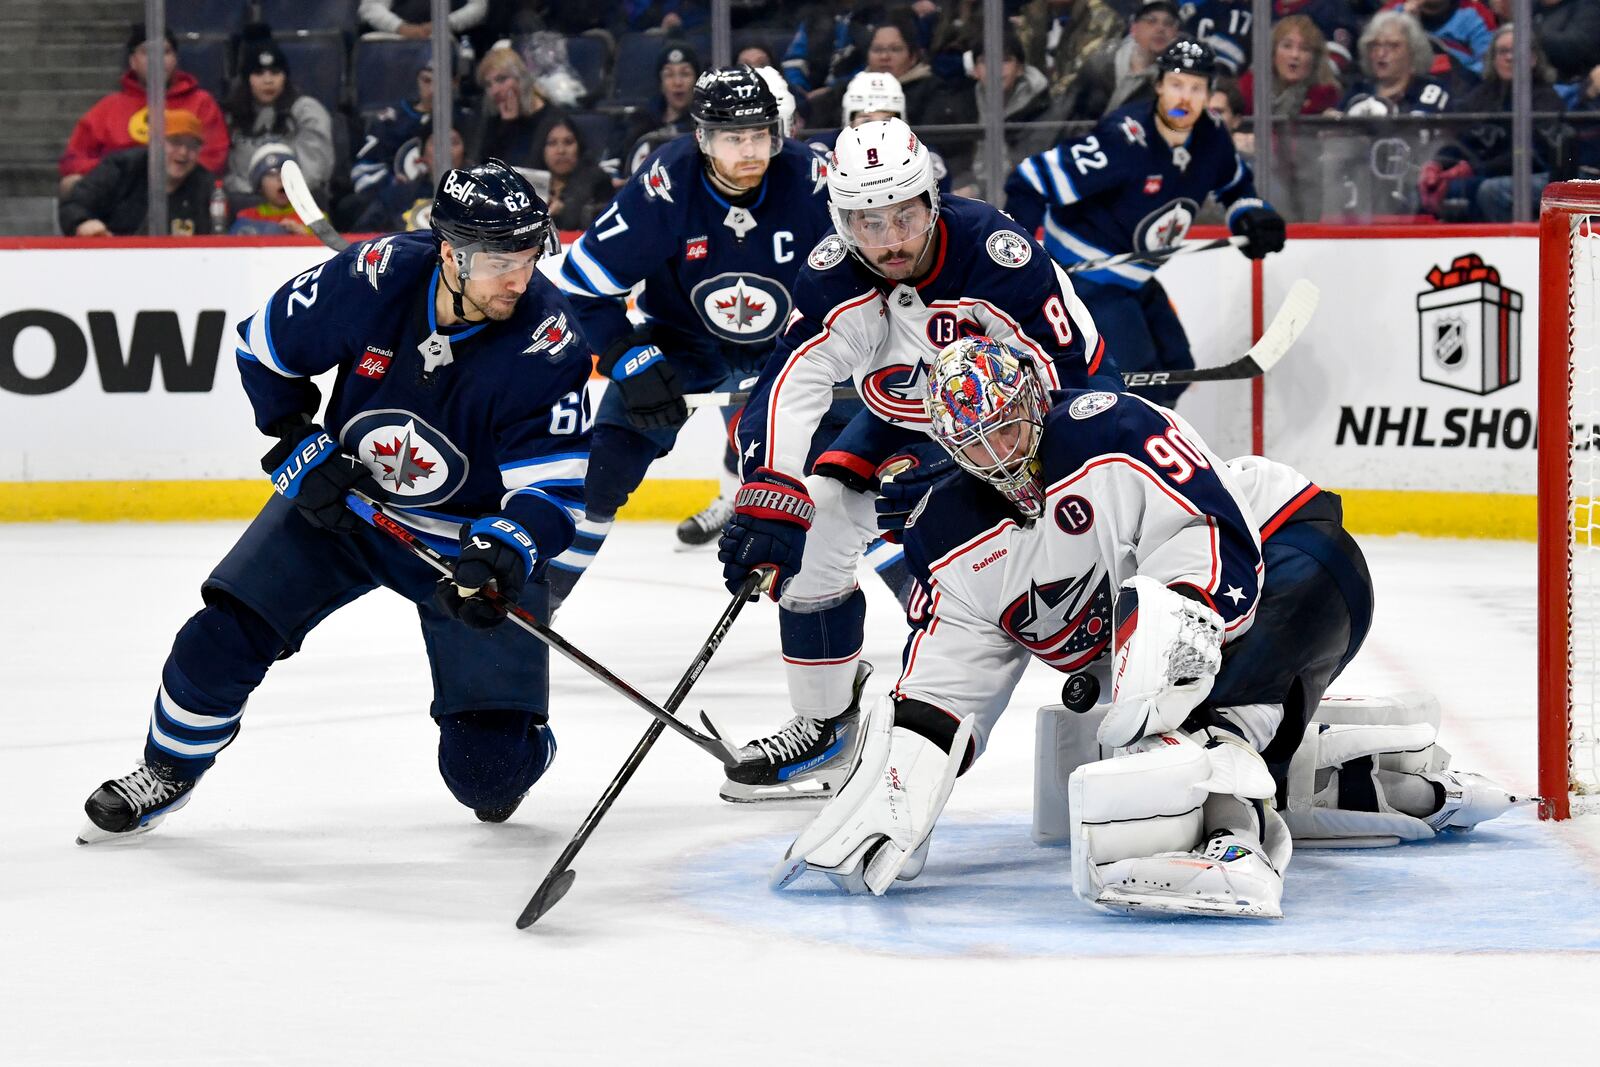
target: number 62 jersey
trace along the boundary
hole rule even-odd
[[[989,484],[964,474],[940,481],[914,512],[904,535],[907,563],[920,584],[909,611],[914,627],[896,694],[924,701],[957,716],[977,715],[976,732],[982,744],[1031,656],[1064,673],[1104,672],[1113,638],[1113,609],[1119,585],[1138,574],[1192,592],[1222,616],[1226,644],[1244,635],[1254,622],[1263,573],[1261,542],[1321,491],[1293,469],[1253,455],[1226,462],[1215,456],[1181,416],[1130,394],[1068,390],[1054,394],[1037,459],[1047,494],[1042,516],[1030,524]]]

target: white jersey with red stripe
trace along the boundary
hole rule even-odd
[[[864,266],[835,234],[813,249],[795,284],[795,309],[740,421],[738,435],[746,478],[763,467],[801,478],[814,431],[830,404],[835,383],[852,381],[866,407],[884,421],[924,430],[928,425],[923,406],[928,358],[961,336],[992,336],[1035,358],[1051,388],[1081,388],[1102,371],[1104,343],[1064,272],[1009,217],[983,202],[953,196],[941,202],[931,250],[932,268],[921,280],[905,284],[891,282]],[[1121,387],[1114,375],[1103,379],[1108,387]]]
[[[1103,672],[1111,657],[1113,606],[1121,582],[1140,574],[1172,587],[1188,586],[1223,617],[1226,643],[1243,636],[1254,621],[1263,571],[1261,539],[1320,490],[1294,469],[1254,455],[1224,463],[1179,415],[1127,393],[1072,391],[1054,394],[1037,459],[1047,494],[1043,514],[1030,524],[991,486],[970,475],[955,476],[937,484],[908,522],[904,543],[911,571],[920,584],[911,608],[914,630],[896,692],[961,716],[976,715],[980,744],[1003,709],[1030,656],[1064,673]]]

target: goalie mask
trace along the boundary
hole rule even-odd
[[[1043,513],[1044,492],[1035,459],[1041,441],[1043,417],[1049,408],[1049,397],[1030,359],[995,339],[980,336],[962,339],[944,348],[933,358],[925,402],[933,437],[963,469],[996,487],[1031,521]]]

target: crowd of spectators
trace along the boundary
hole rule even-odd
[[[340,226],[353,231],[425,225],[434,132],[429,0],[349,0],[350,22],[333,32],[333,52],[294,52],[288,45],[326,39],[330,32],[252,22],[261,5],[241,1],[240,25],[167,36],[162,56],[167,74],[170,215],[174,234],[297,230],[277,173],[292,158]],[[1276,197],[1291,218],[1378,216],[1486,220],[1510,218],[1511,15],[1509,0],[1275,0],[1270,55]],[[662,142],[690,130],[689,99],[710,51],[709,3],[699,0],[625,0],[581,5],[544,0],[451,0],[456,111],[450,122],[451,157],[473,162],[493,156],[527,172],[567,230],[587,225],[641,160]],[[779,69],[796,102],[796,134],[839,128],[844,88],[862,71],[893,75],[905,94],[905,117],[946,160],[954,190],[972,195],[991,187],[977,126],[987,118],[982,0],[768,2],[731,3],[736,60]],[[1001,77],[1006,125],[1005,165],[1083,130],[1111,109],[1152,96],[1154,57],[1180,36],[1206,40],[1227,70],[1213,97],[1213,109],[1248,158],[1268,142],[1255,133],[1250,3],[1238,0],[1006,0]],[[61,159],[59,223],[67,234],[141,233],[147,56],[143,26],[132,28],[119,86],[78,120]],[[1547,180],[1600,173],[1600,75],[1600,0],[1533,0],[1535,191]],[[205,80],[180,60],[223,36],[227,57]],[[376,99],[364,78],[380,54],[384,68],[408,80]],[[306,54],[338,67],[295,72]]]

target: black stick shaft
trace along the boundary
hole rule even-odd
[[[541,905],[552,884],[566,871],[618,797],[664,730],[664,724],[658,720],[652,722],[581,824],[525,907],[517,923],[519,928],[526,928],[543,912]],[[675,712],[711,660],[745,604],[758,591],[765,577],[758,571],[750,574],[721,616],[663,706],[668,712]]]
[[[554,631],[545,626],[533,615],[492,589],[485,588],[480,594],[491,603],[504,609],[508,619],[652,716],[657,722],[673,729],[722,763],[736,757],[737,751],[720,738],[703,734],[684,723]],[[348,506],[364,520],[402,545],[445,577],[453,577],[453,572],[447,560],[386,512],[382,505],[364,494],[352,490],[347,499]]]

